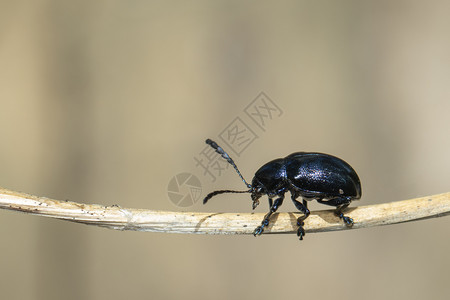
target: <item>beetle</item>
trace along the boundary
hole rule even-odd
[[[283,202],[286,192],[290,192],[292,201],[297,209],[304,214],[297,219],[298,230],[297,235],[301,241],[305,235],[304,221],[310,214],[307,204],[308,201],[315,200],[319,203],[336,207],[334,213],[350,228],[354,223],[353,219],[344,215],[343,211],[350,205],[351,201],[361,199],[361,184],[358,176],[354,169],[347,163],[339,158],[328,154],[312,152],[295,152],[283,158],[275,159],[265,164],[257,170],[251,184],[246,181],[231,157],[214,141],[207,139],[206,143],[231,164],[247,187],[246,191],[224,190],[218,190],[210,193],[202,200],[205,205],[211,197],[224,193],[251,193],[252,205],[253,210],[259,205],[259,200],[263,195],[267,195],[270,209],[259,226],[253,232],[254,236],[261,235],[269,224],[270,217],[276,212]],[[302,197],[302,202],[298,201],[298,197]]]

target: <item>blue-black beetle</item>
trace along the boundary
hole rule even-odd
[[[289,191],[294,204],[304,215],[297,219],[298,230],[297,234],[302,241],[305,232],[303,227],[305,219],[310,215],[307,205],[307,201],[316,200],[320,203],[336,207],[335,214],[349,226],[353,226],[353,219],[344,215],[343,210],[348,207],[352,200],[361,199],[361,185],[358,175],[350,165],[337,157],[322,153],[302,152],[296,152],[286,157],[273,160],[265,164],[256,172],[251,184],[247,183],[234,162],[228,154],[214,141],[207,139],[206,143],[210,146],[233,166],[240,177],[249,189],[246,191],[220,190],[209,193],[203,200],[204,205],[213,196],[224,193],[251,193],[254,210],[259,203],[259,198],[263,195],[268,195],[270,210],[265,216],[261,224],[254,231],[254,236],[262,234],[266,226],[268,226],[270,217],[282,205],[285,193]],[[297,201],[298,196],[302,198],[302,202]]]

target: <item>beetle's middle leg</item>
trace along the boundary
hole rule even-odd
[[[298,229],[297,234],[300,240],[303,240],[303,236],[305,236],[305,231],[303,227],[304,223],[304,220],[310,215],[310,211],[307,207],[307,202],[304,198],[302,203],[296,200],[299,195],[295,193],[291,194],[291,198],[293,202],[297,209],[301,211],[304,215],[298,218],[297,221]]]
[[[259,226],[254,230],[253,234],[254,236],[261,235],[263,232],[265,227],[269,225],[269,220],[272,214],[276,212],[278,208],[282,205],[284,199],[284,195],[280,195],[279,198],[275,199],[275,201],[272,200],[272,198],[269,198],[270,211],[266,214],[261,224],[261,226]]]

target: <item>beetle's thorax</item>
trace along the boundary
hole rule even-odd
[[[255,193],[265,194],[272,197],[285,193],[290,188],[289,183],[287,179],[285,166],[284,159],[276,159],[270,162],[269,162],[264,165],[256,172],[254,177],[252,181],[252,187]]]

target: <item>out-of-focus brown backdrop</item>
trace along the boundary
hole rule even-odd
[[[351,205],[375,204],[450,191],[450,6],[447,1],[209,1],[177,2],[155,1],[0,1],[0,186],[47,197],[81,202],[163,210],[251,212],[249,195],[224,195],[204,206],[199,203],[187,208],[176,207],[167,196],[168,181],[179,172],[191,172],[201,180],[203,193],[222,188],[244,189],[242,182],[231,169],[213,182],[194,163],[207,137],[215,138],[239,115],[259,136],[240,156],[232,155],[249,181],[263,162],[301,150],[331,153],[346,159],[358,172],[363,184],[363,199]],[[0,210],[0,292],[2,299],[295,299],[447,299],[450,292],[450,217],[392,226],[332,233],[310,234],[300,243],[294,235],[238,236],[204,236],[114,231]],[[263,90],[284,112],[269,122],[264,132],[245,118],[244,109]],[[288,197],[280,211],[296,210]],[[257,212],[268,211],[264,199]],[[316,203],[311,209],[326,209]]]

